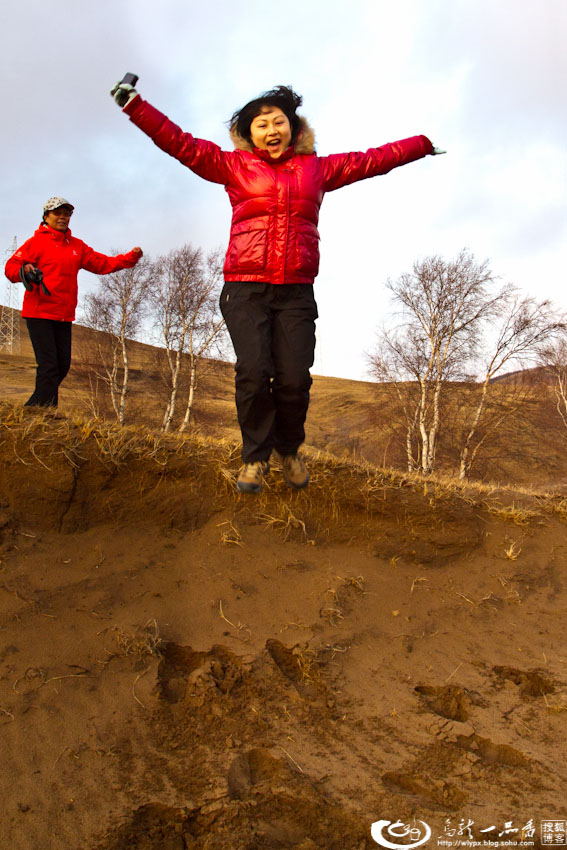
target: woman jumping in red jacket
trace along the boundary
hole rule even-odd
[[[319,265],[318,215],[324,194],[359,180],[387,173],[392,169],[431,154],[444,153],[421,135],[365,151],[318,157],[314,149],[314,135],[307,122],[296,113],[303,100],[291,88],[279,86],[245,105],[232,116],[229,129],[236,150],[229,152],[185,132],[141,98],[131,84],[117,83],[111,92],[130,120],[150,137],[156,145],[203,178],[224,185],[233,209],[230,239],[224,266],[224,284],[220,304],[236,353],[236,404],[243,443],[242,456],[244,464],[236,481],[239,492],[260,492],[274,448],[282,459],[284,480],[291,488],[306,488],[310,478],[298,450],[305,438],[304,425],[309,403],[310,369],[314,361],[316,305],[312,289]]]
[[[143,254],[141,248],[135,247],[128,253],[112,257],[97,252],[71,234],[68,223],[75,207],[62,197],[52,197],[43,206],[43,219],[35,233],[6,261],[5,274],[13,282],[22,281],[26,287],[23,301],[22,314],[26,321],[37,364],[35,391],[24,406],[56,407],[58,403],[58,388],[69,371],[71,360],[71,330],[74,319],[78,293],[77,275],[81,268],[97,274],[105,274],[134,266]]]

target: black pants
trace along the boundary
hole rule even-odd
[[[36,405],[43,406],[58,406],[58,389],[69,370],[71,362],[71,351],[72,323],[48,319],[34,318],[27,318],[26,321],[37,364],[35,391],[26,403],[26,406]]]
[[[220,305],[236,354],[235,394],[238,418],[243,440],[242,457],[244,462],[268,460],[274,447],[281,455],[294,454],[305,438],[304,426],[309,403],[309,392],[312,381],[309,371],[314,361],[315,337],[315,320],[318,316],[312,284],[282,285],[247,282],[227,282],[222,290]]]

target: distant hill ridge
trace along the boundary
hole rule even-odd
[[[314,375],[311,404],[306,427],[306,445],[314,450],[323,450],[336,456],[404,470],[406,466],[403,426],[393,420],[392,399],[386,385]],[[519,382],[530,389],[530,402],[523,404],[514,422],[511,418],[501,426],[506,429],[501,442],[487,440],[485,454],[472,472],[479,479],[541,487],[561,486],[567,479],[566,430],[559,419],[550,388],[550,374],[541,368],[507,373],[494,379],[502,388]],[[103,381],[99,349],[104,334],[76,323],[73,329],[73,364],[69,375],[62,387],[60,407],[63,413],[74,410],[87,415],[95,413],[112,421],[114,416]],[[167,398],[163,348],[134,340],[129,342],[130,382],[126,424],[141,425],[153,429],[160,429]],[[193,427],[197,433],[240,443],[234,401],[234,372],[232,363],[208,359],[202,364],[197,391]],[[34,384],[35,362],[25,323],[21,320],[21,355],[0,352],[0,397],[21,404],[29,397]],[[438,472],[451,474],[457,467],[450,417],[439,449]],[[181,383],[176,428],[185,405],[186,384]]]

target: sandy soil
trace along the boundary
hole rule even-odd
[[[170,441],[93,425],[75,416],[28,415],[6,401],[0,404],[0,739],[2,743],[0,842],[1,850],[227,850],[366,850],[378,846],[369,835],[372,821],[426,822],[434,832],[427,847],[456,834],[504,842],[533,821],[536,847],[545,818],[567,822],[567,650],[565,646],[567,511],[564,497],[521,497],[511,492],[458,491],[311,454],[312,486],[302,494],[288,491],[276,466],[261,498],[237,496],[231,475],[239,467],[235,446],[211,440]]]

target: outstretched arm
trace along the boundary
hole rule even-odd
[[[223,184],[228,183],[230,172],[230,154],[221,150],[219,146],[211,142],[195,138],[189,133],[184,132],[166,116],[142,99],[134,87],[130,84],[120,82],[112,88],[111,93],[117,103],[129,117],[132,122],[151,138],[158,147],[205,179]]]
[[[388,144],[362,152],[335,154],[319,158],[324,174],[324,185],[325,191],[332,191],[354,182],[387,173],[395,168],[420,159],[426,156],[445,152],[438,148],[435,148],[426,136],[420,135]]]
[[[83,253],[81,263],[81,267],[86,270],[96,274],[106,274],[135,266],[143,255],[143,251],[140,247],[136,247],[127,253],[114,256],[109,256],[95,251],[83,242]]]

